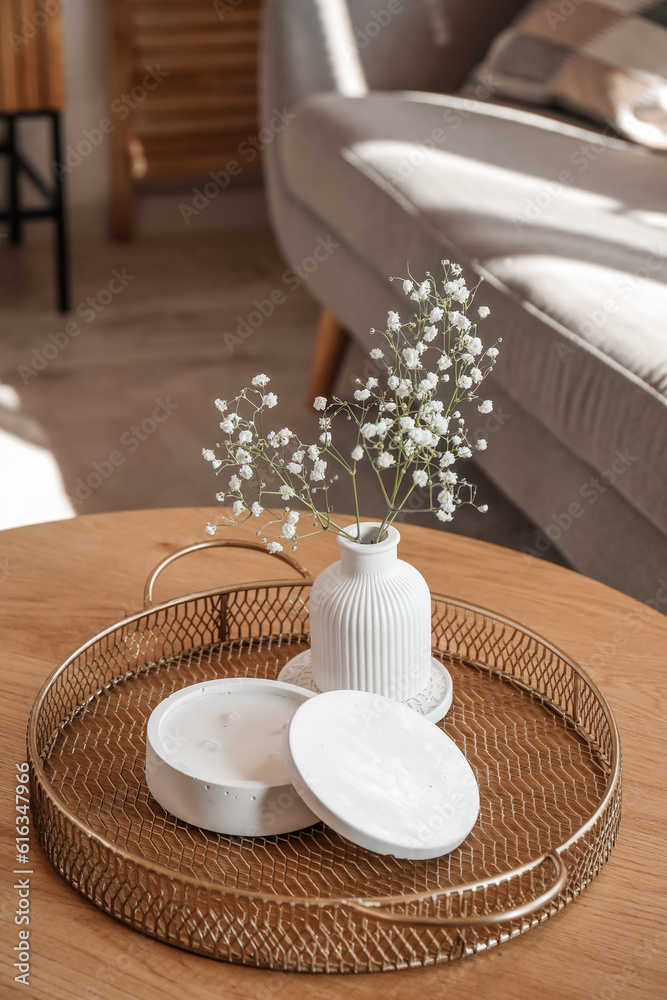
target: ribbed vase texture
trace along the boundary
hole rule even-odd
[[[320,690],[352,689],[376,693],[401,701],[411,698],[427,686],[431,672],[431,598],[426,580],[414,567],[398,558],[397,549],[400,536],[396,528],[390,527],[384,540],[376,544],[352,542],[340,535],[341,560],[325,569],[313,583],[310,599],[311,647],[313,680]],[[380,523],[366,522],[361,525],[362,538],[368,539],[376,536]],[[345,530],[356,537],[357,524]]]

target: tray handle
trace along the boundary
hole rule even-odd
[[[567,865],[557,852],[548,852],[541,856],[532,867],[536,868],[548,860],[553,865],[555,872],[555,879],[552,885],[533,900],[508,910],[498,911],[487,915],[452,917],[424,917],[398,913],[382,908],[379,904],[363,902],[359,899],[346,901],[345,908],[371,919],[409,925],[458,928],[491,925],[495,925],[527,917],[548,904],[565,888],[568,875]],[[506,881],[518,872],[515,871],[498,879],[498,883]],[[478,884],[464,887],[458,892],[476,888]],[[479,883],[480,888],[485,883]]]
[[[284,553],[268,554],[265,546],[258,542],[229,539],[206,541],[190,545],[178,550],[166,557],[153,569],[146,582],[144,589],[144,609],[153,606],[153,588],[160,574],[170,565],[177,560],[196,551],[213,548],[229,547],[256,550],[287,563],[293,568],[305,579],[310,580],[312,575],[293,557]]]

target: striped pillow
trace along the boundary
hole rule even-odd
[[[667,0],[540,0],[530,4],[517,21],[496,39],[476,74],[477,81],[498,97],[544,105],[557,105],[609,125],[626,138],[655,149],[667,150]]]

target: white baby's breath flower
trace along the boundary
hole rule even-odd
[[[394,311],[389,311],[387,321],[387,328],[391,331],[398,331],[400,328],[400,317],[398,313]]]
[[[202,454],[203,458],[207,461],[212,462],[216,460],[216,456],[214,452],[210,449],[206,449],[202,449]]]
[[[365,389],[356,390],[354,393],[354,397],[356,401],[362,402],[369,398],[371,394],[368,389],[364,388]]]
[[[289,511],[287,518],[287,523],[290,524],[295,525],[299,522],[300,515],[298,511]]]
[[[425,326],[423,333],[423,340],[427,342],[432,342],[437,335],[438,331],[437,327],[433,325],[428,325],[430,326]]]
[[[449,425],[449,419],[439,414],[433,418],[432,423],[433,430],[439,435],[443,435],[447,432]]]
[[[362,436],[368,439],[372,438],[376,435],[377,431],[376,425],[372,423],[366,423],[360,428],[360,432]]]
[[[251,506],[251,511],[252,515],[256,516],[260,516],[263,512],[264,508],[258,503],[260,502],[254,501]]]
[[[453,471],[448,469],[444,472],[440,473],[439,476],[440,480],[446,485],[451,487],[457,483],[458,479],[457,474]]]
[[[325,410],[327,405],[327,399],[323,396],[317,396],[314,401],[313,405],[314,409],[321,411]]]
[[[482,352],[483,348],[482,342],[480,338],[467,335],[465,338],[467,349],[471,355],[476,356]]]
[[[282,536],[288,539],[293,538],[296,532],[296,529],[294,525],[288,522],[283,524],[282,529]]]
[[[364,454],[363,450],[361,446],[357,446],[352,450],[351,456],[354,461],[358,461],[362,459]]]
[[[224,433],[229,434],[233,433],[236,425],[235,424],[231,417],[227,417],[220,423],[220,427]]]
[[[315,482],[324,480],[327,466],[327,461],[322,460],[315,461],[313,469],[310,474],[310,479]]]
[[[464,389],[469,389],[472,385],[472,378],[466,375],[460,375],[457,381],[457,385],[461,388]]]
[[[422,301],[428,298],[431,292],[431,285],[429,280],[424,280],[420,285],[417,291],[412,294],[412,298],[418,301]]]
[[[483,374],[481,370],[476,367],[470,368],[470,376],[475,383],[480,383],[483,379]]]
[[[285,484],[279,487],[279,493],[282,499],[286,500],[290,499],[295,496],[295,492],[291,486]]]
[[[271,392],[267,394],[262,397],[262,404],[268,408],[273,408],[277,404],[278,400],[276,394]]]
[[[378,456],[376,465],[381,469],[385,469],[395,465],[395,457],[389,452],[383,452]]]
[[[457,280],[448,282],[444,285],[445,293],[450,296],[456,301],[464,304],[468,299],[470,293],[466,286],[463,278],[458,278]]]
[[[414,285],[413,281],[409,279],[405,279],[403,282],[403,290],[406,295],[410,293],[413,289]]]
[[[390,375],[387,382],[389,389],[393,390],[397,389],[400,383],[400,379],[395,375]]]
[[[252,476],[252,469],[250,465],[245,464],[240,467],[239,472],[240,477],[245,480],[249,480]]]
[[[455,461],[455,455],[450,451],[448,450],[444,452],[439,461],[439,465],[444,468],[452,465]]]
[[[442,509],[449,513],[454,513],[456,506],[453,493],[449,490],[444,490],[438,495],[437,499],[439,504]]]
[[[406,348],[401,352],[406,365],[410,369],[417,369],[422,367],[419,351],[414,348]]]
[[[228,406],[227,401],[217,398],[215,401],[215,405],[218,410],[223,413],[227,410]]]
[[[487,349],[486,354],[491,358],[495,358],[497,357],[499,353],[498,349],[494,347],[491,347]]]
[[[278,552],[283,551],[283,547],[278,541],[272,541],[267,546],[267,550],[269,554],[274,554]]]
[[[442,307],[434,306],[429,315],[429,319],[430,323],[435,323],[441,320],[444,315],[444,311]]]
[[[332,442],[332,435],[330,431],[325,431],[320,435],[319,440],[324,447],[329,446]]]
[[[471,327],[472,325],[470,321],[465,315],[458,311],[454,311],[449,314],[450,323],[459,330],[466,333]]]
[[[453,515],[450,513],[448,513],[441,509],[436,512],[436,517],[441,521],[448,522],[453,520]]]
[[[263,374],[259,374],[251,379],[251,385],[255,387],[263,387],[269,383],[270,379],[267,375]]]
[[[302,473],[303,469],[302,465],[298,463],[292,462],[288,463],[286,467],[288,472],[295,475],[299,475]]]
[[[478,308],[478,314],[480,318],[484,319],[490,315],[490,307],[483,305]]]
[[[370,357],[374,360],[379,360],[384,357],[384,353],[380,348],[375,348],[370,351]]]
[[[320,452],[318,447],[314,444],[309,446],[308,451],[308,457],[311,461],[315,462],[319,457]]]
[[[438,439],[428,428],[414,428],[409,434],[410,438],[416,445],[432,448],[436,446]]]
[[[464,446],[458,449],[458,456],[461,458],[470,458],[472,454],[471,450],[468,446]]]
[[[238,492],[241,487],[241,481],[237,475],[232,475],[229,482],[229,490],[232,492]]]
[[[250,454],[246,450],[242,448],[237,448],[235,455],[235,460],[240,464],[246,464],[250,462],[251,458]]]
[[[249,429],[245,429],[239,432],[238,441],[239,445],[247,444],[251,442],[253,437],[252,433]]]
[[[488,512],[488,506],[489,505],[486,504],[482,505],[477,508],[479,512],[484,513]]]
[[[478,407],[478,411],[483,414],[486,414],[491,412],[493,408],[493,404],[492,400],[488,399],[481,402]]]
[[[215,499],[219,502],[224,502],[225,496],[224,492],[220,491],[215,494]]]
[[[448,355],[443,354],[438,361],[437,366],[439,370],[443,371],[447,369],[452,366],[452,361]]]
[[[216,525],[209,521],[207,521],[205,528],[206,532],[211,535],[214,535],[217,529]]]
[[[487,439],[481,437],[476,441],[476,446],[478,450],[486,450],[488,445]]]
[[[366,388],[370,390],[378,386],[379,384],[378,379],[374,377],[368,377],[366,384]]]
[[[427,485],[428,481],[428,475],[426,471],[422,470],[414,470],[412,478],[415,485],[419,487],[423,487]]]
[[[407,379],[402,379],[399,384],[396,390],[396,394],[400,399],[404,399],[411,394],[412,386],[411,382]],[[418,366],[421,367],[421,364]]]
[[[233,512],[235,516],[240,516],[244,512],[245,508],[245,504],[240,500],[236,500],[233,505]]]
[[[292,458],[292,462],[298,463],[298,464],[302,463],[305,455],[305,449],[299,449],[293,453]]]

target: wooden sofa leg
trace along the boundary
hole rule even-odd
[[[315,351],[311,368],[310,380],[307,401],[311,406],[317,396],[329,397],[332,391],[349,343],[351,338],[349,333],[329,311],[322,309],[319,322]]]

